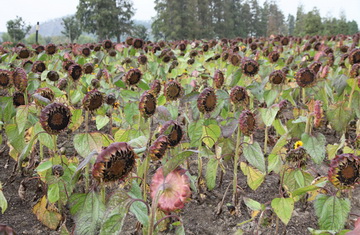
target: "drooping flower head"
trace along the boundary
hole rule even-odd
[[[208,113],[213,111],[216,107],[217,102],[217,98],[213,88],[205,88],[200,94],[198,97],[197,102],[197,106],[200,112],[203,113]]]
[[[296,72],[296,76],[295,76],[297,84],[301,87],[310,87],[315,85],[316,81],[316,76],[315,72],[307,67],[303,68],[302,68]]]
[[[245,88],[240,86],[235,86],[231,89],[230,94],[230,98],[231,102],[235,104],[239,104],[245,106],[249,103],[249,97]]]
[[[4,70],[0,69],[0,85],[2,88],[3,89],[10,87],[12,85],[11,72],[7,70]]]
[[[277,51],[271,51],[268,56],[270,62],[273,63],[277,62],[280,57],[280,53]]]
[[[87,63],[83,65],[83,72],[86,74],[92,74],[94,71],[94,65],[91,63]]]
[[[111,49],[113,45],[112,41],[110,40],[104,40],[102,43],[103,48],[107,50]]]
[[[32,69],[31,69],[33,73],[37,73],[41,74],[42,72],[46,70],[46,66],[44,62],[42,61],[35,61],[32,66]]]
[[[239,126],[242,133],[246,136],[250,136],[255,130],[256,124],[255,115],[249,110],[243,110],[239,118]]]
[[[329,170],[328,175],[329,180],[336,188],[341,189],[348,189],[353,188],[360,183],[360,157],[353,154],[347,153],[349,154],[342,154],[338,155],[331,161]]]
[[[159,134],[162,135],[166,135],[169,141],[169,145],[170,147],[174,147],[179,144],[182,139],[184,134],[181,127],[178,122],[171,120],[166,122],[165,122],[163,126],[160,130]]]
[[[59,75],[57,71],[50,71],[47,73],[47,77],[49,80],[54,82],[59,80]]]
[[[24,47],[23,48],[19,48],[17,51],[18,57],[22,59],[26,59],[30,57],[31,56],[31,52],[28,48]]]
[[[133,39],[132,43],[133,47],[137,49],[141,49],[143,47],[144,43],[144,42],[143,40],[139,38],[134,38],[136,39]]]
[[[180,83],[174,80],[170,80],[172,81],[167,82],[164,87],[164,94],[166,98],[166,100],[171,101],[176,100],[182,96],[183,90],[183,89]]]
[[[276,70],[272,72],[271,72],[269,76],[269,82],[275,85],[281,85],[285,83],[286,81],[286,74],[281,70]]]
[[[140,99],[139,106],[139,110],[143,117],[148,118],[152,116],[155,113],[156,109],[156,99],[154,95],[151,92],[145,91],[142,95]]]
[[[51,43],[49,43],[46,47],[45,49],[47,54],[52,55],[56,53],[57,49],[56,45]]]
[[[151,83],[149,92],[153,94],[155,98],[156,97],[159,95],[159,94],[161,90],[161,84],[159,80],[155,80]]]
[[[305,165],[309,155],[308,154],[304,148],[302,147],[302,143],[301,141],[297,141],[295,144],[295,148],[290,150],[287,154],[286,157],[286,161],[289,163],[294,165],[295,166],[301,167]]]
[[[214,83],[216,88],[219,89],[221,88],[224,83],[224,75],[221,70],[217,69],[214,74]]]
[[[354,48],[354,49],[350,51],[349,55],[348,59],[349,57],[349,62],[351,65],[355,64],[360,63],[360,48]]]
[[[249,59],[244,59],[242,62],[242,70],[245,75],[251,77],[255,76],[258,73],[259,69],[259,64],[255,60]]]
[[[82,74],[82,69],[81,65],[77,64],[73,64],[69,67],[68,72],[69,76],[75,81],[77,81],[81,78]]]
[[[169,144],[169,141],[166,135],[160,135],[153,143],[150,147],[149,150],[149,154],[150,158],[154,161],[161,160],[165,154]]]
[[[313,70],[315,73],[316,74],[319,72],[322,65],[322,62],[318,61],[316,61],[312,62],[309,66],[309,69]]]
[[[64,90],[65,90],[68,84],[68,82],[66,78],[61,78],[63,79],[60,79],[57,85],[58,88],[63,91]]]
[[[17,107],[21,105],[25,105],[25,97],[23,92],[21,92],[15,91],[13,94],[13,104],[16,108]]]
[[[146,56],[147,55],[140,55],[137,59],[139,64],[144,65],[148,62],[148,60]]]
[[[61,103],[53,103],[46,106],[46,107],[42,109],[40,117],[40,122],[44,130],[49,134],[56,135],[60,133],[61,131],[65,130],[68,125],[69,125],[71,117],[72,116],[69,108],[65,105]]]
[[[82,103],[85,110],[89,111],[93,111],[101,107],[104,101],[104,99],[103,94],[99,91],[95,89],[88,92],[83,99]]]
[[[189,177],[185,174],[186,170],[183,169],[179,167],[171,172],[165,177],[163,173],[163,168],[159,168],[156,172],[152,179],[150,187],[151,191],[151,197],[154,199],[157,195],[159,193],[158,207],[165,212],[169,212],[177,210],[182,209],[191,196],[190,185]]]
[[[350,72],[350,74],[349,72],[351,78],[355,78],[360,76],[360,63],[358,63],[353,65],[352,66]]]
[[[241,62],[241,58],[242,59],[240,55],[237,53],[232,53],[229,57],[229,59],[230,63],[234,66],[239,66]]]
[[[131,146],[125,142],[116,142],[111,144],[107,147],[103,149],[101,153],[99,154],[93,167],[92,174],[94,178],[100,181],[107,182],[114,182],[119,180],[123,180],[131,171],[135,165],[135,160],[137,157]]]
[[[142,74],[140,70],[136,68],[132,68],[134,69],[130,69],[126,74],[125,77],[125,81],[127,85],[131,86],[135,85],[141,80]]]
[[[24,92],[27,87],[28,81],[26,71],[22,68],[15,68],[15,69],[12,73],[13,83],[15,87],[18,91]]]
[[[47,99],[51,102],[54,100],[55,96],[55,94],[53,90],[47,87],[42,87],[44,88],[39,88],[34,92],[37,94],[38,94],[43,97]],[[43,106],[39,101],[35,100],[35,103],[39,106]]]

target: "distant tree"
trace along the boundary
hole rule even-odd
[[[284,16],[275,1],[271,1],[269,5],[267,29],[267,33],[266,31],[267,36],[280,34],[284,34],[286,29],[284,21]]]
[[[102,40],[114,37],[116,37],[117,41],[120,42],[120,38],[123,34],[131,32],[131,28],[133,23],[131,19],[134,13],[131,1],[127,0],[80,0],[77,10],[76,16],[79,20],[81,24],[84,31],[98,35],[98,40]]]
[[[252,31],[252,17],[250,4],[248,2],[244,2],[241,7],[240,10],[239,14],[240,14],[242,19],[239,24],[239,26],[242,30],[240,31],[240,35],[241,37],[245,37],[250,36],[250,35]]]
[[[26,43],[31,44],[35,44],[36,42],[36,33],[34,33],[30,34],[25,40],[26,40]],[[44,39],[41,35],[38,35],[38,43],[41,45],[47,44],[46,43]]]
[[[198,0],[196,10],[197,8],[197,19],[196,21],[198,29],[197,30],[197,36],[195,36],[199,39],[209,39],[214,37],[214,28],[212,15],[211,8],[211,0]]]
[[[304,11],[304,6],[300,4],[297,9],[296,18],[295,22],[294,35],[299,36],[304,36],[304,23],[306,15]]]
[[[134,37],[142,39],[146,41],[147,39],[148,41],[148,37],[147,28],[143,25],[135,25],[134,27],[133,25],[132,36]]]
[[[62,24],[64,27],[64,31],[61,31],[62,34],[68,38],[69,38],[71,43],[72,43],[80,36],[82,32],[80,23],[75,16],[71,16],[62,19]]]
[[[20,41],[25,38],[26,34],[30,31],[31,27],[30,25],[26,25],[25,21],[23,21],[22,17],[20,17],[16,16],[16,19],[7,21],[7,31],[8,33],[11,37],[14,42]]]
[[[2,37],[2,41],[4,42],[11,41],[11,37],[8,33],[4,33],[0,36]]]
[[[314,35],[319,34],[322,30],[323,26],[322,25],[321,17],[318,9],[315,7],[313,10],[307,13],[305,18],[304,21],[304,31],[306,35]]]
[[[353,20],[354,21],[350,21],[346,24],[348,24],[348,34],[351,35],[356,33],[360,31],[359,30],[357,22]]]
[[[90,36],[82,35],[84,34],[80,35],[77,41],[77,43],[82,44],[89,43],[93,43],[97,42],[96,38]]]
[[[293,35],[294,34],[295,24],[295,17],[293,15],[289,14],[287,20],[288,29],[288,33],[289,35]]]

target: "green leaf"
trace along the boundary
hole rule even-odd
[[[284,145],[285,147],[285,143],[286,145],[288,141],[287,138],[288,140],[288,135],[287,134],[283,135],[278,139],[278,140],[273,148],[271,152],[271,154],[275,154],[279,153],[281,149],[282,149]]]
[[[340,95],[342,94],[344,90],[347,85],[347,83],[348,77],[346,75],[342,74],[341,75],[337,75],[339,76],[333,78],[332,81],[332,86],[334,87],[337,94]]]
[[[319,164],[324,160],[326,152],[325,143],[326,145],[326,139],[324,135],[320,133],[316,134],[316,136],[311,136],[305,133],[304,132],[301,139],[303,143],[303,147],[306,151],[311,157],[313,161],[317,164]]]
[[[5,132],[7,137],[10,142],[10,143],[15,149],[18,153],[21,153],[23,150],[26,144],[25,143],[24,134],[19,134],[16,124],[9,124],[5,126]]]
[[[8,206],[7,200],[6,199],[4,195],[2,189],[2,185],[0,181],[0,207],[2,211],[2,213],[3,215],[6,210]]]
[[[79,102],[84,96],[84,94],[78,89],[74,89],[76,90],[71,90],[70,92],[70,96],[71,104],[75,104]]]
[[[103,128],[110,120],[109,117],[101,115],[97,115],[96,118],[96,126],[97,130],[99,130]]]
[[[269,107],[273,104],[273,103],[279,94],[279,92],[275,89],[269,89],[271,90],[266,90],[264,93],[264,98],[268,108]]]
[[[248,165],[244,162],[240,162],[240,167],[244,175],[247,176],[247,183],[251,189],[255,191],[263,182],[265,178],[265,174],[264,174],[260,171]]]
[[[29,106],[22,105],[17,108],[16,117],[16,123],[18,128],[19,134],[23,132],[25,129],[29,112]]]
[[[84,133],[76,134],[73,141],[75,150],[84,158],[88,156],[93,150],[96,150],[97,152],[101,152],[103,144],[103,135],[100,133],[95,132],[93,133]]]
[[[98,193],[93,191],[88,193],[84,202],[83,207],[78,210],[74,217],[76,225],[74,233],[80,235],[95,234],[99,231],[101,223],[101,219],[103,218],[105,210],[105,206],[102,202]]]
[[[135,121],[134,119],[136,115],[140,115],[139,114],[138,106],[134,103],[127,103],[124,108],[125,118],[126,121],[131,125],[135,123]]]
[[[187,132],[190,139],[190,145],[193,147],[198,147],[200,144],[201,139],[202,135],[203,127],[204,120],[203,119],[199,119],[199,120],[192,122],[188,125],[188,130]]]
[[[70,214],[73,215],[77,214],[84,206],[85,201],[87,196],[87,194],[83,193],[75,193],[71,195],[69,201]]]
[[[179,110],[178,112],[178,107],[174,105],[171,105],[167,107],[167,108],[171,115],[171,119],[173,120],[176,120],[178,116]]]
[[[301,188],[310,185],[314,178],[312,175],[299,169],[295,169],[297,170],[287,170],[284,174],[284,186],[287,190],[291,192],[299,188]]]
[[[47,170],[51,168],[53,165],[51,161],[47,161],[45,162],[44,162],[40,164],[39,165],[36,169],[37,172],[42,172]]]
[[[329,230],[334,230],[338,231],[344,228],[344,226],[350,212],[351,207],[350,204],[350,200],[346,198],[342,199],[335,196],[329,196],[321,194],[317,196],[314,205],[316,214],[319,219],[318,221],[320,229]]]
[[[216,143],[218,139],[221,135],[221,129],[218,125],[214,124],[209,124],[211,125],[207,125],[203,126],[203,130],[202,141],[210,148],[212,148],[215,143]]]
[[[219,163],[217,159],[213,157],[212,159],[211,157],[207,164],[206,171],[205,180],[206,178],[206,184],[208,188],[210,191],[215,188],[216,184],[216,180],[218,165]]]
[[[269,172],[273,171],[278,174],[280,171],[282,167],[282,161],[280,156],[276,154],[270,154],[268,157],[268,172],[271,173]]]
[[[84,118],[82,114],[83,110],[81,109],[75,109],[77,110],[73,110],[72,113],[71,121],[69,125],[69,129],[73,131],[77,130],[81,125],[84,119]]]
[[[248,144],[243,148],[243,152],[244,156],[249,163],[261,171],[261,172],[266,173],[265,162],[264,156],[262,152],[261,148],[258,142],[254,142],[253,144]]]
[[[285,225],[287,225],[291,218],[294,207],[294,202],[292,198],[274,198],[271,203],[271,206],[276,214]]]
[[[360,118],[360,92],[356,91],[355,91],[353,95],[351,106],[352,108],[355,112],[357,117]]]
[[[326,113],[327,119],[329,120],[332,127],[334,129],[338,132],[343,132],[345,131],[348,124],[351,120],[353,117],[353,113],[351,109],[347,107],[347,106],[345,102],[341,102],[330,106]]]
[[[275,105],[268,108],[260,108],[259,110],[263,121],[266,126],[271,126],[274,121],[277,114],[279,110],[279,106],[275,106]]]
[[[129,138],[130,132],[131,130],[120,129],[115,133],[114,138],[116,142],[127,142],[131,139]]]
[[[37,133],[39,133],[38,136],[38,140],[41,141],[39,142],[48,148],[52,150],[55,150],[55,145],[52,136],[47,133],[40,133],[38,132],[45,132],[40,123],[39,122],[35,124],[34,128],[34,132]]]
[[[149,213],[145,204],[141,202],[137,201],[136,201],[131,204],[130,210],[136,217],[139,222],[145,227],[148,225],[149,221],[148,213]],[[129,193],[128,192],[129,196],[130,196],[135,199],[142,199],[142,193],[141,189],[137,183],[136,184],[136,180],[133,180],[131,185],[131,189]]]
[[[244,202],[247,207],[254,211],[259,210],[263,210],[263,208],[264,206],[260,203],[252,199],[247,197],[243,197]]]
[[[185,159],[196,153],[198,153],[198,151],[191,150],[187,150],[182,152],[168,160],[163,167],[163,173],[165,178],[167,175],[168,174],[175,169],[181,164],[185,161]]]
[[[283,125],[280,119],[275,119],[273,123],[273,125],[277,133],[277,134],[281,135],[281,136],[286,134],[287,132],[286,126]]]
[[[50,184],[48,187],[47,196],[50,203],[54,203],[58,201],[60,197],[59,192],[59,187],[58,183],[53,183],[55,184]]]

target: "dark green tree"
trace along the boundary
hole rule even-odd
[[[293,35],[294,34],[295,24],[295,17],[293,15],[289,14],[287,20],[288,33],[289,35]]]
[[[279,8],[275,1],[271,1],[269,5],[268,4],[269,11],[268,9],[268,14],[267,31],[267,36],[274,35],[282,34],[286,33],[286,29],[284,21],[284,16],[282,12]]]
[[[313,10],[307,13],[304,20],[304,31],[306,35],[314,35],[319,34],[322,30],[323,26],[322,25],[321,17],[318,9],[315,7]]]
[[[77,39],[78,39],[82,32],[80,23],[79,22],[75,16],[72,16],[61,19],[63,20],[62,24],[64,27],[64,31],[61,31],[62,34],[68,38],[69,38],[71,43],[72,43]]]
[[[25,21],[23,21],[22,17],[20,17],[16,16],[16,19],[7,21],[6,27],[7,25],[7,31],[10,36],[14,42],[16,42],[20,41],[25,38],[26,34],[30,31],[31,27],[30,25],[26,25]]]
[[[198,0],[197,3],[197,28],[198,28],[196,37],[199,39],[209,39],[214,37],[214,28],[212,16],[210,0]]]
[[[133,28],[132,32],[132,36],[138,38],[145,40],[145,41],[149,39],[148,38],[147,28],[143,25],[137,24],[139,25],[134,25]]]
[[[84,31],[91,33],[96,34],[99,40],[110,39],[108,38],[116,37],[117,41],[120,42],[120,38],[123,34],[131,32],[131,27],[133,23],[131,19],[134,13],[133,11],[132,2],[127,0],[80,0],[77,10],[76,15],[80,22]]]
[[[306,15],[304,12],[304,6],[300,4],[297,9],[296,18],[295,22],[294,35],[299,36],[304,36],[304,23]]]
[[[350,21],[346,24],[348,24],[348,34],[351,35],[359,32],[359,30],[357,22],[353,20],[354,21]]]

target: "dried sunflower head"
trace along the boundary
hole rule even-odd
[[[50,71],[47,73],[47,77],[49,80],[54,82],[59,80],[59,75],[57,71]]]
[[[56,135],[60,133],[62,131],[66,129],[70,122],[71,117],[71,113],[69,108],[65,105],[61,103],[53,103],[46,106],[46,107],[42,109],[40,117],[40,122],[44,130],[49,134]]]
[[[99,91],[95,89],[93,90],[88,92],[83,99],[82,103],[85,110],[89,111],[93,111],[99,108],[103,105],[104,99],[103,94]]]
[[[169,143],[168,137],[164,135],[160,135],[153,143],[150,147],[149,150],[149,154],[150,158],[154,161],[161,160],[165,154],[168,147]]]
[[[205,88],[200,94],[198,97],[197,102],[197,106],[200,112],[203,113],[208,113],[213,111],[216,107],[217,102],[217,98],[213,88]]]
[[[4,70],[0,69],[0,85],[2,88],[3,89],[10,87],[11,87],[12,83],[12,79],[11,72],[7,70]]]
[[[249,103],[249,97],[245,88],[240,86],[235,86],[231,89],[230,94],[230,99],[233,104],[239,104],[245,106]]]
[[[24,47],[23,48],[19,48],[17,51],[18,57],[22,59],[26,59],[30,57],[31,56],[31,52],[28,48]]]
[[[336,188],[341,189],[348,189],[353,188],[360,183],[360,157],[350,153],[348,154],[342,154],[338,155],[331,161],[329,170],[328,171],[328,176],[329,180]]]
[[[54,91],[51,89],[47,87],[42,87],[44,88],[39,88],[34,92],[36,93],[52,102],[53,100],[54,102],[55,95]],[[39,101],[35,100],[35,103],[39,106],[43,106]]]
[[[222,86],[224,82],[224,75],[221,70],[217,69],[214,74],[214,84],[217,89],[220,89]]]
[[[104,40],[102,43],[103,48],[107,50],[111,49],[113,45],[112,41],[110,40]]]
[[[131,86],[135,85],[141,80],[142,74],[140,70],[136,68],[132,68],[134,69],[130,69],[126,74],[125,77],[125,81],[127,85]]]
[[[125,41],[128,46],[131,46],[133,43],[133,38],[131,37],[127,37]]]
[[[38,54],[42,53],[45,49],[46,48],[42,45],[37,45],[37,47],[36,45],[34,49],[36,54]]]
[[[281,70],[276,70],[272,72],[271,72],[269,76],[269,80],[271,84],[277,85],[281,85],[285,83],[286,81],[286,74]]]
[[[15,69],[12,73],[13,83],[15,87],[18,91],[24,92],[27,87],[28,83],[28,80],[26,72],[23,68],[15,68]]]
[[[229,57],[229,59],[230,63],[234,66],[239,66],[241,62],[241,58],[242,59],[240,55],[237,53],[232,53]]]
[[[139,106],[139,110],[143,117],[147,118],[152,116],[155,113],[156,109],[156,99],[152,93],[147,91],[145,91],[142,95],[140,99]]]
[[[133,39],[132,43],[133,47],[137,49],[141,49],[143,47],[144,43],[144,41],[142,39],[136,38],[134,39]]]
[[[84,46],[81,50],[81,54],[86,57],[90,56],[91,52],[90,48],[85,46],[85,48]]]
[[[93,167],[92,173],[93,177],[99,181],[108,182],[113,182],[125,179],[134,167],[135,165],[135,160],[137,157],[131,146],[125,142],[116,142],[109,145],[109,146],[102,150],[100,154],[99,154]]]
[[[75,61],[73,60],[65,60],[62,64],[63,69],[66,71],[68,71],[71,65],[75,64]]]
[[[149,92],[153,94],[156,98],[158,96],[161,90],[161,84],[159,80],[155,80],[151,83]]]
[[[182,139],[184,134],[183,133],[182,129],[178,122],[172,120],[164,123],[163,127],[161,129],[159,134],[162,135],[166,135],[169,141],[169,145],[170,147],[174,147],[179,144]]]
[[[252,112],[248,110],[244,110],[240,115],[239,120],[239,126],[241,131],[245,136],[249,136],[252,135],[255,130],[256,126],[256,123],[255,116]]]
[[[174,80],[170,80],[172,81],[167,82],[164,87],[164,94],[167,100],[170,101],[176,100],[182,96],[183,90],[183,89],[180,83]]]
[[[312,69],[315,73],[316,74],[319,72],[322,65],[322,62],[318,61],[316,61],[312,62],[309,66],[309,69]]]
[[[60,79],[57,85],[57,87],[61,90],[65,90],[68,84],[68,82],[66,78],[61,78],[63,79]]]
[[[46,70],[46,66],[44,62],[42,61],[35,61],[32,66],[32,69],[31,69],[33,73],[41,73]]]
[[[315,72],[307,67],[303,68],[302,68],[296,72],[296,76],[295,76],[297,84],[301,87],[311,87],[315,85],[316,83],[316,76]]]
[[[111,94],[106,95],[105,99],[105,103],[109,105],[113,105],[115,103],[116,99],[115,95],[113,93],[109,93]]]
[[[259,69],[259,65],[255,60],[249,59],[244,59],[242,62],[242,70],[245,75],[251,77],[255,76],[258,73]]]
[[[360,76],[360,63],[356,63],[358,64],[353,64],[350,71],[350,76],[351,78],[355,78]]]
[[[147,55],[140,55],[137,59],[139,64],[144,65],[148,62],[148,60],[146,56]]]
[[[15,91],[13,94],[13,104],[16,108],[17,107],[21,105],[25,105],[25,100],[24,93],[22,92]]]
[[[83,65],[83,70],[85,74],[92,74],[94,71],[94,67],[93,63],[87,63]]]
[[[280,53],[277,51],[271,51],[268,56],[270,62],[273,63],[277,62],[280,57]]]
[[[349,54],[349,62],[351,65],[355,64],[360,63],[360,48],[355,48],[351,50]]]
[[[77,81],[81,78],[82,74],[82,69],[81,65],[77,64],[73,64],[69,67],[68,72],[69,76],[75,81]]]
[[[286,161],[290,163],[294,164],[301,167],[305,165],[308,158],[308,155],[306,151],[303,147],[299,146],[298,148],[292,149],[287,153],[286,157]]]
[[[57,49],[56,45],[51,43],[47,45],[45,49],[47,54],[52,55],[56,53]]]

